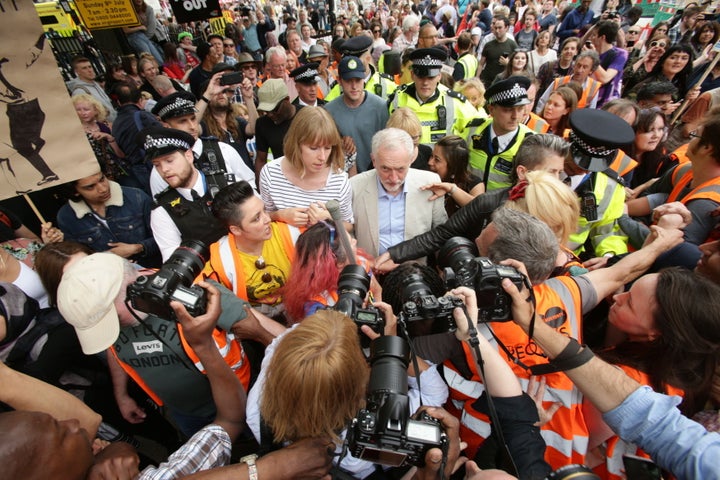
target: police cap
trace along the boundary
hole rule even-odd
[[[629,145],[634,141],[634,132],[631,126],[619,117],[606,111],[590,109],[580,109],[575,111],[570,115],[569,120],[571,131],[569,139],[571,143],[571,149],[575,163],[584,170],[591,171],[605,171],[612,162],[619,148]]]
[[[341,49],[342,56],[349,55],[360,57],[364,53],[369,50],[372,45],[373,41],[371,38],[365,35],[358,35],[347,40],[342,44]]]
[[[183,131],[175,129],[163,127],[149,127],[140,132],[139,137],[143,146],[147,160],[151,160],[159,156],[165,155],[177,151],[186,151],[191,149],[195,141],[193,136]]]
[[[295,82],[303,83],[308,84],[316,84],[317,80],[319,63],[307,63],[291,71],[289,75],[294,78]]]
[[[442,50],[435,48],[423,48],[414,50],[410,53],[409,58],[412,62],[412,67],[413,73],[419,77],[435,77],[440,75],[443,64],[447,57],[447,54]]]
[[[166,120],[196,113],[195,103],[188,99],[187,93],[180,92],[176,92],[160,99],[152,109],[151,112],[162,120]]]
[[[531,103],[528,98],[527,91],[532,81],[528,78],[523,76],[513,76],[503,80],[499,81],[488,88],[485,93],[485,97],[488,105],[497,105],[503,107],[509,107],[522,106]]]

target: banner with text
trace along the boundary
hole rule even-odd
[[[92,30],[135,26],[139,25],[139,21],[131,0],[75,0],[75,3],[85,26]]]
[[[178,23],[184,23],[194,21],[206,20],[210,18],[219,17],[223,15],[219,4],[219,0],[170,0],[171,7]]]

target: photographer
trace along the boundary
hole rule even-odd
[[[683,233],[654,227],[653,241],[637,252],[627,256],[611,267],[592,271],[581,276],[548,278],[552,271],[558,250],[557,240],[547,226],[528,214],[503,208],[493,213],[493,220],[476,240],[480,254],[497,263],[509,258],[522,260],[527,266],[535,298],[536,308],[542,319],[563,334],[577,338],[582,338],[582,315],[596,306],[601,300],[637,277],[649,267],[657,256],[679,242]],[[546,460],[554,468],[573,463],[583,463],[587,448],[588,432],[581,413],[581,399],[572,384],[562,372],[544,374],[547,386],[543,404],[544,409],[557,408],[557,412],[541,429],[547,443]],[[484,389],[469,349],[465,348],[466,362],[472,372],[469,377],[460,364],[444,366],[444,377],[449,384],[451,397],[463,405],[464,440],[469,443],[471,456],[489,432],[488,418],[476,400]],[[534,343],[516,326],[508,322],[481,323],[478,329],[485,338],[495,337],[490,343],[498,348],[497,339],[509,350],[503,354],[524,387],[530,379],[530,367],[546,364],[545,358]]]
[[[127,286],[136,284],[142,273],[121,257],[108,253],[98,253],[79,259],[64,271],[57,295],[58,307],[62,315],[75,328],[84,354],[92,355],[109,349],[108,362],[113,382],[115,397],[123,417],[131,423],[143,423],[146,413],[127,393],[127,383],[132,377],[157,404],[167,406],[169,413],[184,434],[190,436],[212,420],[215,413],[208,377],[201,372],[203,365],[189,346],[181,329],[169,313],[163,318],[132,308],[127,301]],[[250,369],[243,353],[230,331],[261,329],[260,322],[266,325],[272,334],[278,334],[282,327],[258,313],[258,318],[247,310],[247,304],[223,287],[219,287],[222,309],[213,336],[227,363],[234,366],[235,374],[244,381],[246,390],[249,381]],[[188,255],[187,251],[173,254],[170,260],[177,260],[176,255]]]
[[[679,479],[717,478],[717,459],[720,454],[720,435],[708,432],[700,425],[682,416],[676,406],[680,402],[679,398],[656,393],[627,376],[623,371],[602,361],[572,338],[555,331],[533,312],[531,304],[526,301],[527,292],[516,288],[510,281],[504,281],[501,286],[512,297],[513,317],[515,324],[528,334],[534,315],[534,339],[552,364],[561,358],[566,362],[571,361],[575,366],[564,371],[582,393],[603,415],[604,420],[620,436],[627,441],[636,443],[647,452],[660,467],[668,470]],[[524,269],[519,262],[507,262],[517,268]]]
[[[288,442],[296,442],[302,438],[320,436],[331,438],[336,445],[335,452],[340,454],[347,424],[365,405],[365,397],[370,373],[362,352],[356,324],[340,312],[323,309],[308,317],[276,338],[267,348],[258,380],[249,393],[247,405],[247,422],[261,446],[261,451],[272,450]],[[434,367],[419,359],[420,376],[422,383],[422,404],[432,406],[442,405],[447,397],[447,388]],[[375,471],[375,464],[348,455],[334,460],[336,467],[362,479]],[[414,412],[420,404],[420,392],[414,387],[407,392],[409,399],[409,413]],[[379,304],[392,325],[392,313],[387,305]],[[414,377],[407,377],[408,385],[415,387]]]

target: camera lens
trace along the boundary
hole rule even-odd
[[[186,240],[176,249],[168,260],[163,266],[162,270],[167,268],[182,278],[181,283],[186,286],[191,285],[194,280],[200,273],[204,267],[209,257],[209,249],[203,242],[196,240]]]
[[[405,340],[396,336],[385,336],[375,339],[371,344],[371,372],[368,390],[371,396],[378,394],[393,393],[407,395],[408,388],[407,369],[409,362],[409,346]]]
[[[351,295],[358,305],[362,305],[365,297],[369,289],[370,281],[369,276],[363,267],[360,265],[351,264],[344,267],[340,274],[338,281],[338,296]]]
[[[474,259],[478,254],[476,246],[473,242],[466,238],[462,237],[451,237],[443,246],[438,253],[438,262],[441,267],[451,267],[458,279],[460,284],[468,286],[472,284],[472,280],[477,272],[477,265]]]

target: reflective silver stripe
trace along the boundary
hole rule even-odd
[[[582,456],[586,456],[589,441],[588,437],[582,436],[574,435],[572,440],[566,439],[552,430],[541,429],[540,433],[548,447],[552,447],[560,452],[566,457],[571,458],[574,452]]]
[[[237,287],[237,280],[238,274],[235,270],[235,264],[231,250],[228,236],[224,236],[219,241],[219,246],[218,250],[220,255],[220,261],[225,271],[226,276],[230,282],[232,291],[238,296]]]
[[[575,387],[571,390],[566,390],[554,388],[546,386],[545,394],[542,401],[549,402],[561,402],[564,407],[570,408],[581,403],[583,398],[582,393]],[[529,379],[522,378],[518,378],[521,384],[522,390],[526,392],[529,383]]]
[[[461,423],[474,432],[483,438],[488,438],[491,434],[491,427],[489,423],[481,420],[475,417],[463,410],[460,419]]]
[[[226,332],[226,342],[224,347],[220,347],[215,340],[215,344],[218,350],[223,358],[224,359],[229,352],[231,347],[231,342],[233,342],[235,338],[233,333]],[[205,370],[203,364],[199,360],[194,363],[197,369],[204,372]],[[230,367],[233,369],[238,367],[242,365],[242,354],[241,359],[239,363]]]
[[[443,373],[448,387],[461,393],[470,398],[479,398],[481,394],[485,391],[484,386],[481,382],[466,379],[461,375],[451,368],[445,367]]]
[[[444,94],[444,98],[443,102],[446,109],[446,122],[445,127],[446,135],[451,134],[455,119],[455,103],[452,98],[447,91]]]

